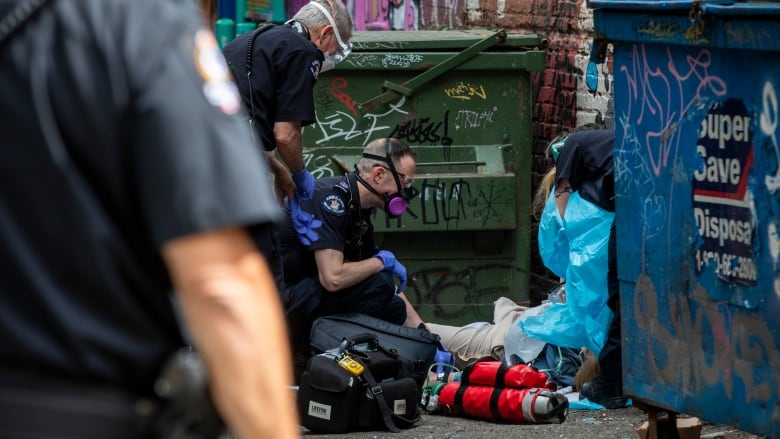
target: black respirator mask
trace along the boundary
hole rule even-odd
[[[407,211],[409,203],[417,194],[413,187],[406,188],[401,185],[400,179],[391,158],[391,143],[388,138],[386,149],[386,156],[384,157],[363,152],[362,157],[384,162],[388,165],[385,169],[389,170],[394,179],[398,192],[391,194],[380,194],[374,188],[361,178],[356,168],[355,174],[358,181],[372,193],[384,199],[385,203],[383,209],[390,218],[398,218]]]

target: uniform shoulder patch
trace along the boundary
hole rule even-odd
[[[346,209],[345,204],[342,198],[335,194],[330,194],[322,199],[321,204],[324,211],[333,215],[338,216],[342,216],[346,213]]]
[[[319,60],[316,59],[312,61],[310,68],[310,70],[312,74],[314,79],[317,80],[321,69],[321,64]]]
[[[208,102],[215,107],[219,108],[223,113],[230,115],[237,113],[241,107],[240,99],[237,87],[233,81],[224,58],[218,46],[213,33],[204,29],[200,29],[194,35],[194,62],[197,69],[204,82],[203,87],[203,92]]]
[[[341,190],[345,193],[349,193],[349,187],[348,183],[345,179],[341,179],[335,186],[334,184],[334,188]]]

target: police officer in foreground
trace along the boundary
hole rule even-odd
[[[238,438],[298,437],[299,430],[289,385],[292,379],[283,315],[273,281],[250,233],[270,227],[277,211],[265,159],[251,139],[237,92],[212,33],[200,27],[203,20],[190,0],[0,0],[0,221],[0,436],[13,438],[136,439],[148,436],[160,403],[153,384],[167,358],[186,344],[172,302],[177,299],[186,330],[207,368],[214,402],[221,415]]]
[[[378,250],[375,244],[371,219],[377,208],[382,209],[391,219],[403,215],[412,196],[412,185],[415,175],[416,153],[405,144],[396,139],[381,138],[368,143],[354,171],[344,176],[328,177],[316,181],[313,199],[302,202],[302,207],[323,223],[318,230],[318,239],[303,243],[298,239],[294,224],[290,220],[281,233],[285,279],[287,287],[282,294],[296,353],[307,353],[308,335],[312,323],[317,317],[339,313],[354,312],[370,315],[395,324],[405,324],[415,327],[422,322],[412,309],[407,322],[407,312],[411,307],[403,294],[407,279],[406,269],[389,250]],[[393,275],[399,278],[399,286],[395,285]]]
[[[300,212],[299,201],[310,198],[314,187],[314,178],[306,168],[303,158],[302,127],[315,122],[313,87],[320,73],[331,69],[351,53],[352,19],[341,0],[313,0],[304,6],[284,26],[264,25],[253,32],[240,35],[224,47],[223,52],[234,75],[256,136],[265,148],[274,177],[276,193],[281,205],[285,197],[289,199],[299,229],[309,232],[315,227],[309,214]],[[284,165],[274,157],[275,148]]]

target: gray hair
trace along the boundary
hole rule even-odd
[[[328,20],[322,12],[314,6],[311,5],[312,2],[317,2],[330,12],[339,33],[345,44],[352,38],[353,23],[352,18],[342,0],[312,0],[302,7],[292,18],[302,23],[313,33],[330,24]]]

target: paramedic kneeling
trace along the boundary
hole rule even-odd
[[[282,295],[295,353],[308,353],[308,335],[312,323],[317,317],[348,312],[362,313],[397,324],[407,323],[407,303],[402,296],[406,281],[406,270],[390,251],[378,249],[374,242],[371,218],[377,208],[382,208],[389,217],[398,217],[403,214],[412,195],[411,186],[415,175],[416,153],[397,139],[384,138],[371,141],[365,148],[355,170],[345,176],[323,178],[317,181],[312,199],[301,202],[301,214],[314,216],[296,222],[300,224],[322,223],[304,244],[299,239],[306,231],[296,230],[288,208],[288,222],[281,232],[282,249],[286,288]],[[401,281],[396,289],[394,275]]]

